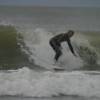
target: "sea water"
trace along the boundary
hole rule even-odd
[[[100,83],[99,79],[100,77],[100,71],[99,73],[100,68],[99,64],[100,64],[99,56],[100,52],[99,40],[100,32],[99,34],[100,18],[99,20],[100,14],[100,8],[70,8],[64,7],[60,8],[52,7],[18,7],[0,6],[0,46],[1,44],[0,53],[0,95],[3,100],[9,99],[24,100],[28,99],[39,100],[61,100],[59,99],[67,100],[65,99],[72,100],[89,100],[100,99],[100,89],[99,87]],[[54,60],[53,58],[55,54],[49,44],[49,40],[55,35],[61,33],[66,32],[71,29],[74,30],[76,34],[72,37],[71,41],[77,57],[74,57],[71,53],[66,42],[62,44],[62,50],[63,54],[60,58],[57,66],[65,68],[65,71],[55,71],[52,69],[56,67],[52,64],[54,64]]]

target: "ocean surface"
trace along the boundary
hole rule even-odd
[[[62,100],[100,100],[100,43],[100,8],[81,8],[77,7],[73,8],[63,7],[34,7],[0,6],[0,99],[3,100]],[[53,58],[55,54],[49,44],[49,40],[55,35],[61,33],[66,32],[71,29],[75,31],[75,35],[71,39],[72,44],[77,56],[78,57],[74,57],[71,53],[66,42],[62,43],[62,50],[63,54],[60,58],[58,63],[54,66],[54,60]],[[57,67],[61,67],[65,69],[64,71],[56,70],[52,70]]]

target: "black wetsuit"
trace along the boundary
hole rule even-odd
[[[51,38],[50,43],[51,46],[56,53],[55,57],[54,58],[57,62],[58,60],[58,59],[62,54],[61,47],[61,43],[67,41],[69,47],[72,53],[74,54],[74,51],[70,41],[70,39],[67,34],[61,33],[63,34],[56,35],[55,37]]]

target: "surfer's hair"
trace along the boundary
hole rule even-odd
[[[73,30],[69,30],[66,34],[70,37],[72,37],[73,36],[75,32]]]
[[[73,30],[69,30],[68,33],[70,33],[74,34],[74,31]]]

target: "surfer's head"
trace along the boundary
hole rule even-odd
[[[67,37],[72,37],[74,35],[74,31],[73,30],[69,30],[66,34],[69,36]]]

